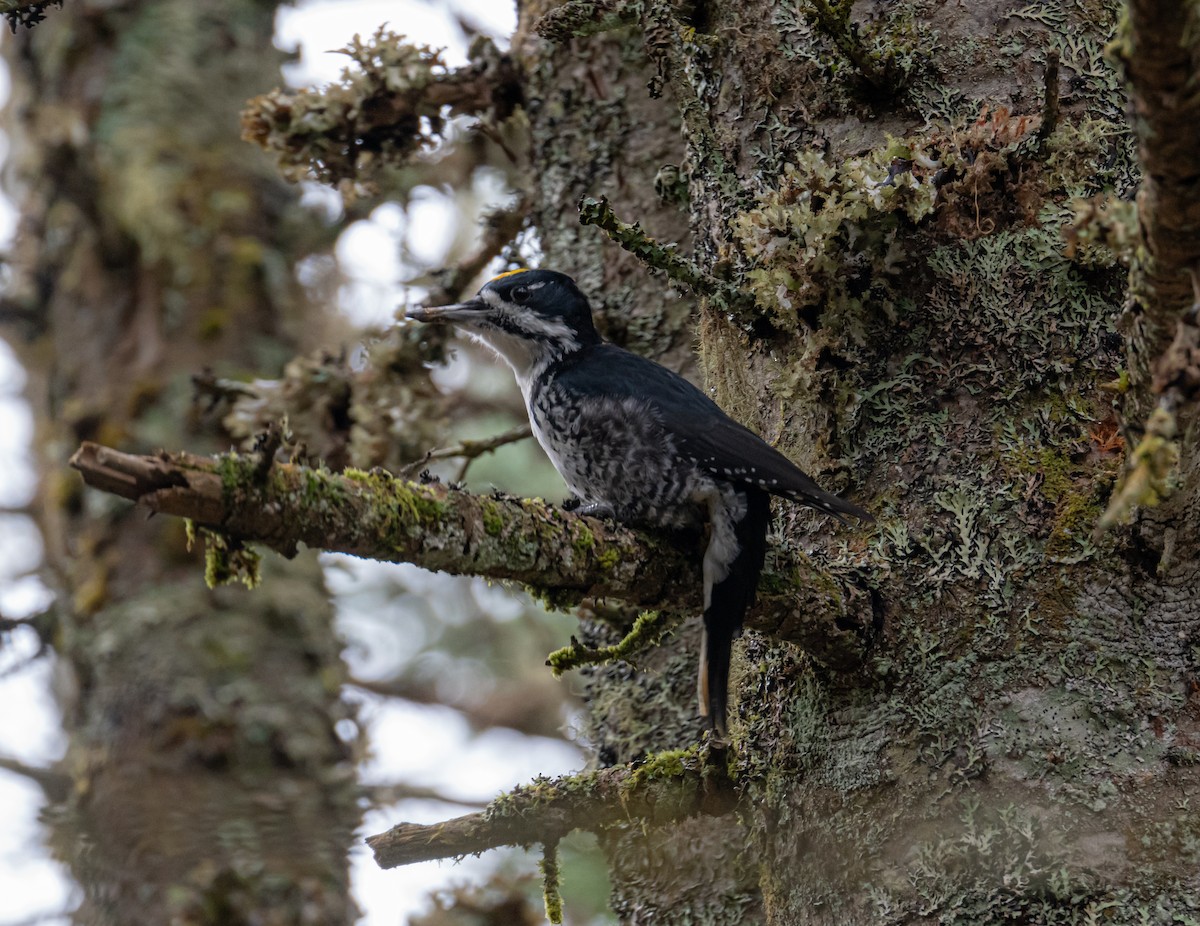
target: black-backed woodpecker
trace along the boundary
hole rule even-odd
[[[721,737],[726,733],[727,690],[732,643],[742,628],[744,615],[753,602],[766,551],[770,494],[779,495],[838,517],[845,514],[873,521],[866,511],[819,488],[806,474],[748,429],[731,419],[704,393],[672,371],[602,340],[593,324],[589,302],[571,278],[545,269],[506,272],[489,281],[470,302],[408,311],[407,317],[425,322],[451,322],[495,351],[513,368],[524,399],[534,435],[581,505],[579,512],[635,524],[671,528],[708,527],[708,541],[703,560],[704,628],[698,685],[701,710]]]

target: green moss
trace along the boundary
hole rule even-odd
[[[628,661],[647,648],[658,644],[672,625],[663,612],[646,611],[640,614],[627,634],[614,646],[592,648],[581,645],[573,638],[572,643],[549,654],[545,663],[550,667],[555,677],[560,677],[565,671],[587,665],[601,665],[618,659]]]
[[[205,541],[205,582],[210,589],[240,580],[249,590],[257,587],[261,580],[262,557],[256,550],[240,541],[206,529],[200,529]]]
[[[551,924],[561,924],[563,920],[563,906],[560,888],[560,875],[557,851],[557,841],[544,844],[542,860],[539,865],[543,880],[543,900],[546,917]]]
[[[617,549],[613,547],[608,547],[599,553],[597,557],[597,562],[604,571],[610,571],[616,566],[620,559],[620,555]]]
[[[518,786],[492,800],[483,811],[483,817],[486,822],[527,815],[559,801],[583,794],[589,794],[596,788],[597,772],[584,772],[575,775],[554,779],[539,775],[528,784]]]
[[[593,534],[586,526],[581,525],[574,531],[571,542],[573,549],[578,553],[582,555],[593,549],[595,545],[595,538]]]
[[[1098,496],[1092,492],[1076,492],[1064,497],[1057,510],[1051,534],[1046,543],[1047,556],[1058,559],[1091,551],[1092,535],[1104,509]]]
[[[684,749],[664,750],[647,756],[645,761],[634,770],[622,785],[622,793],[630,794],[646,787],[649,783],[654,782],[682,778],[687,771],[698,767],[701,757],[701,746],[697,744]]]
[[[1039,469],[1043,479],[1041,491],[1050,502],[1057,502],[1072,491],[1074,484],[1072,477],[1073,467],[1069,458],[1062,450],[1048,447],[1042,449],[1038,455]]]
[[[499,536],[504,526],[504,519],[497,505],[490,499],[484,498],[481,503],[483,525],[486,533],[490,536]]]
[[[532,599],[540,604],[545,610],[553,612],[564,612],[579,603],[581,595],[578,591],[565,589],[553,590],[531,585],[524,585],[523,589]]]
[[[237,498],[240,493],[254,485],[256,460],[248,456],[242,456],[234,452],[218,455],[216,470],[221,480],[223,499],[227,503]]]
[[[348,467],[342,474],[347,480],[361,486],[379,499],[378,510],[392,513],[385,516],[381,529],[386,533],[401,530],[410,535],[419,534],[423,528],[438,525],[446,518],[447,504],[434,488],[401,479],[383,470],[365,471]],[[311,478],[306,476],[305,500],[317,506],[342,504],[345,488],[325,470],[315,470]],[[503,517],[498,507],[489,501],[484,504],[485,529],[488,529],[488,505],[497,518]]]

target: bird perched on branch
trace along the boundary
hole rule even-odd
[[[602,340],[595,329],[588,300],[569,276],[547,270],[517,270],[495,276],[467,303],[408,310],[409,319],[455,324],[501,356],[512,367],[523,395],[534,435],[581,504],[578,512],[634,524],[673,528],[708,526],[708,541],[703,560],[704,630],[698,686],[701,710],[720,736],[726,733],[727,689],[732,646],[754,597],[766,550],[770,494],[778,495],[836,516],[847,515],[873,521],[866,511],[819,488],[806,474],[748,429],[731,419],[706,395],[674,372]]]

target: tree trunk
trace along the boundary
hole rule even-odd
[[[848,494],[878,515],[877,528],[845,528],[777,502],[775,550],[806,553],[833,576],[855,577],[873,591],[879,626],[854,628],[870,643],[856,672],[832,672],[783,640],[747,634],[734,667],[736,775],[745,798],[739,823],[717,828],[710,819],[610,836],[616,908],[625,921],[818,923],[1159,921],[1197,915],[1200,586],[1195,433],[1186,432],[1174,499],[1099,540],[1091,536],[1121,468],[1122,403],[1102,386],[1120,375],[1125,352],[1117,325],[1126,277],[1113,251],[1093,243],[1067,250],[1074,197],[1132,196],[1139,178],[1121,83],[1105,56],[1120,5],[858,4],[810,3],[651,3],[619,29],[565,40],[530,3],[521,22],[559,41],[529,50],[536,176],[562,178],[568,151],[575,185],[541,183],[545,265],[576,273],[577,248],[560,244],[559,221],[577,192],[615,195],[603,178],[616,175],[630,194],[624,217],[660,231],[644,203],[660,158],[603,118],[618,97],[630,112],[648,105],[646,86],[665,81],[683,118],[692,242],[703,267],[727,274],[754,295],[753,308],[736,312],[702,298],[699,335],[705,382],[725,409],[770,440],[828,487]],[[602,762],[617,763],[694,741],[700,729],[692,711],[693,635],[685,633],[635,674],[620,666],[590,675],[591,728]],[[662,296],[643,291],[633,314],[655,314]],[[568,140],[600,131],[583,163]],[[612,306],[607,281],[587,279],[601,306]],[[580,14],[573,31],[594,33],[601,19]],[[1141,422],[1131,393],[1129,425]]]
[[[81,438],[98,438],[132,450],[211,444],[191,406],[191,376],[209,368],[231,376],[268,373],[302,346],[298,333],[323,328],[292,275],[293,264],[320,243],[288,190],[260,155],[238,139],[238,113],[246,97],[277,81],[281,56],[271,50],[275,4],[250,2],[73,3],[7,44],[15,91],[7,113],[15,159],[10,187],[23,209],[17,252],[20,274],[6,299],[9,335],[27,368],[40,448],[39,519],[45,539],[47,574],[56,594],[53,638],[61,669],[60,699],[70,742],[61,769],[70,779],[69,796],[54,808],[52,843],[85,892],[78,923],[342,923],[356,916],[348,890],[347,853],[358,817],[352,757],[334,725],[352,723],[351,711],[338,698],[342,667],[321,572],[313,555],[269,563],[261,589],[208,588],[181,521],[146,517],[78,484],[65,462]]]

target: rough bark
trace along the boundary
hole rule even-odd
[[[562,57],[538,51],[540,87],[607,60],[615,43],[641,39],[683,117],[693,247],[703,268],[728,274],[757,300],[753,311],[732,313],[705,300],[698,332],[707,383],[723,406],[835,488],[850,490],[880,517],[877,538],[859,551],[780,512],[781,549],[799,545],[827,566],[860,568],[875,580],[885,619],[874,679],[831,676],[791,647],[750,635],[735,666],[737,779],[751,793],[745,841],[725,832],[724,865],[697,889],[705,858],[677,842],[640,852],[637,831],[611,836],[615,906],[627,920],[796,923],[1087,921],[1110,909],[1117,920],[1194,915],[1196,895],[1197,695],[1200,571],[1197,565],[1195,435],[1183,433],[1172,501],[1099,541],[1091,536],[1121,466],[1120,411],[1099,385],[1118,377],[1125,345],[1111,323],[1126,297],[1119,251],[1137,227],[1115,221],[1068,257],[1064,236],[1082,228],[1075,197],[1130,198],[1139,181],[1122,82],[1103,54],[1118,22],[1118,5],[951,3],[568,4],[545,32]],[[593,677],[591,734],[604,761],[630,760],[639,750],[684,742],[691,730],[675,706],[688,690],[689,661],[663,650],[659,678],[611,672]],[[602,99],[579,95],[567,117],[587,126]],[[1043,84],[1054,53],[1060,82],[1057,105]]]
[[[1116,50],[1129,77],[1134,127],[1138,137],[1144,181],[1138,195],[1139,215],[1146,243],[1145,290],[1139,308],[1147,316],[1144,320],[1151,362],[1163,349],[1176,319],[1193,301],[1193,285],[1188,272],[1200,269],[1200,154],[1189,140],[1200,113],[1200,98],[1194,85],[1200,54],[1194,39],[1200,16],[1194,4],[1133,0],[1128,6],[1128,21]]]
[[[358,814],[350,749],[333,730],[352,716],[339,697],[340,657],[319,567],[312,556],[269,564],[264,590],[206,589],[196,555],[188,553],[180,521],[140,518],[80,483],[65,467],[70,451],[84,438],[99,437],[128,449],[208,444],[189,405],[192,375],[208,367],[232,375],[269,372],[302,347],[298,330],[323,330],[293,279],[291,265],[329,234],[301,210],[262,158],[237,139],[237,112],[247,96],[277,81],[280,56],[271,51],[275,4],[252,2],[73,3],[5,45],[15,86],[6,121],[13,147],[10,190],[23,210],[16,250],[17,276],[5,294],[6,335],[26,365],[39,442],[38,519],[45,539],[47,579],[57,596],[53,632],[68,748],[60,769],[72,785],[49,812],[52,846],[82,887],[84,900],[73,916],[78,923],[344,923],[356,915],[348,888],[347,853]]]

